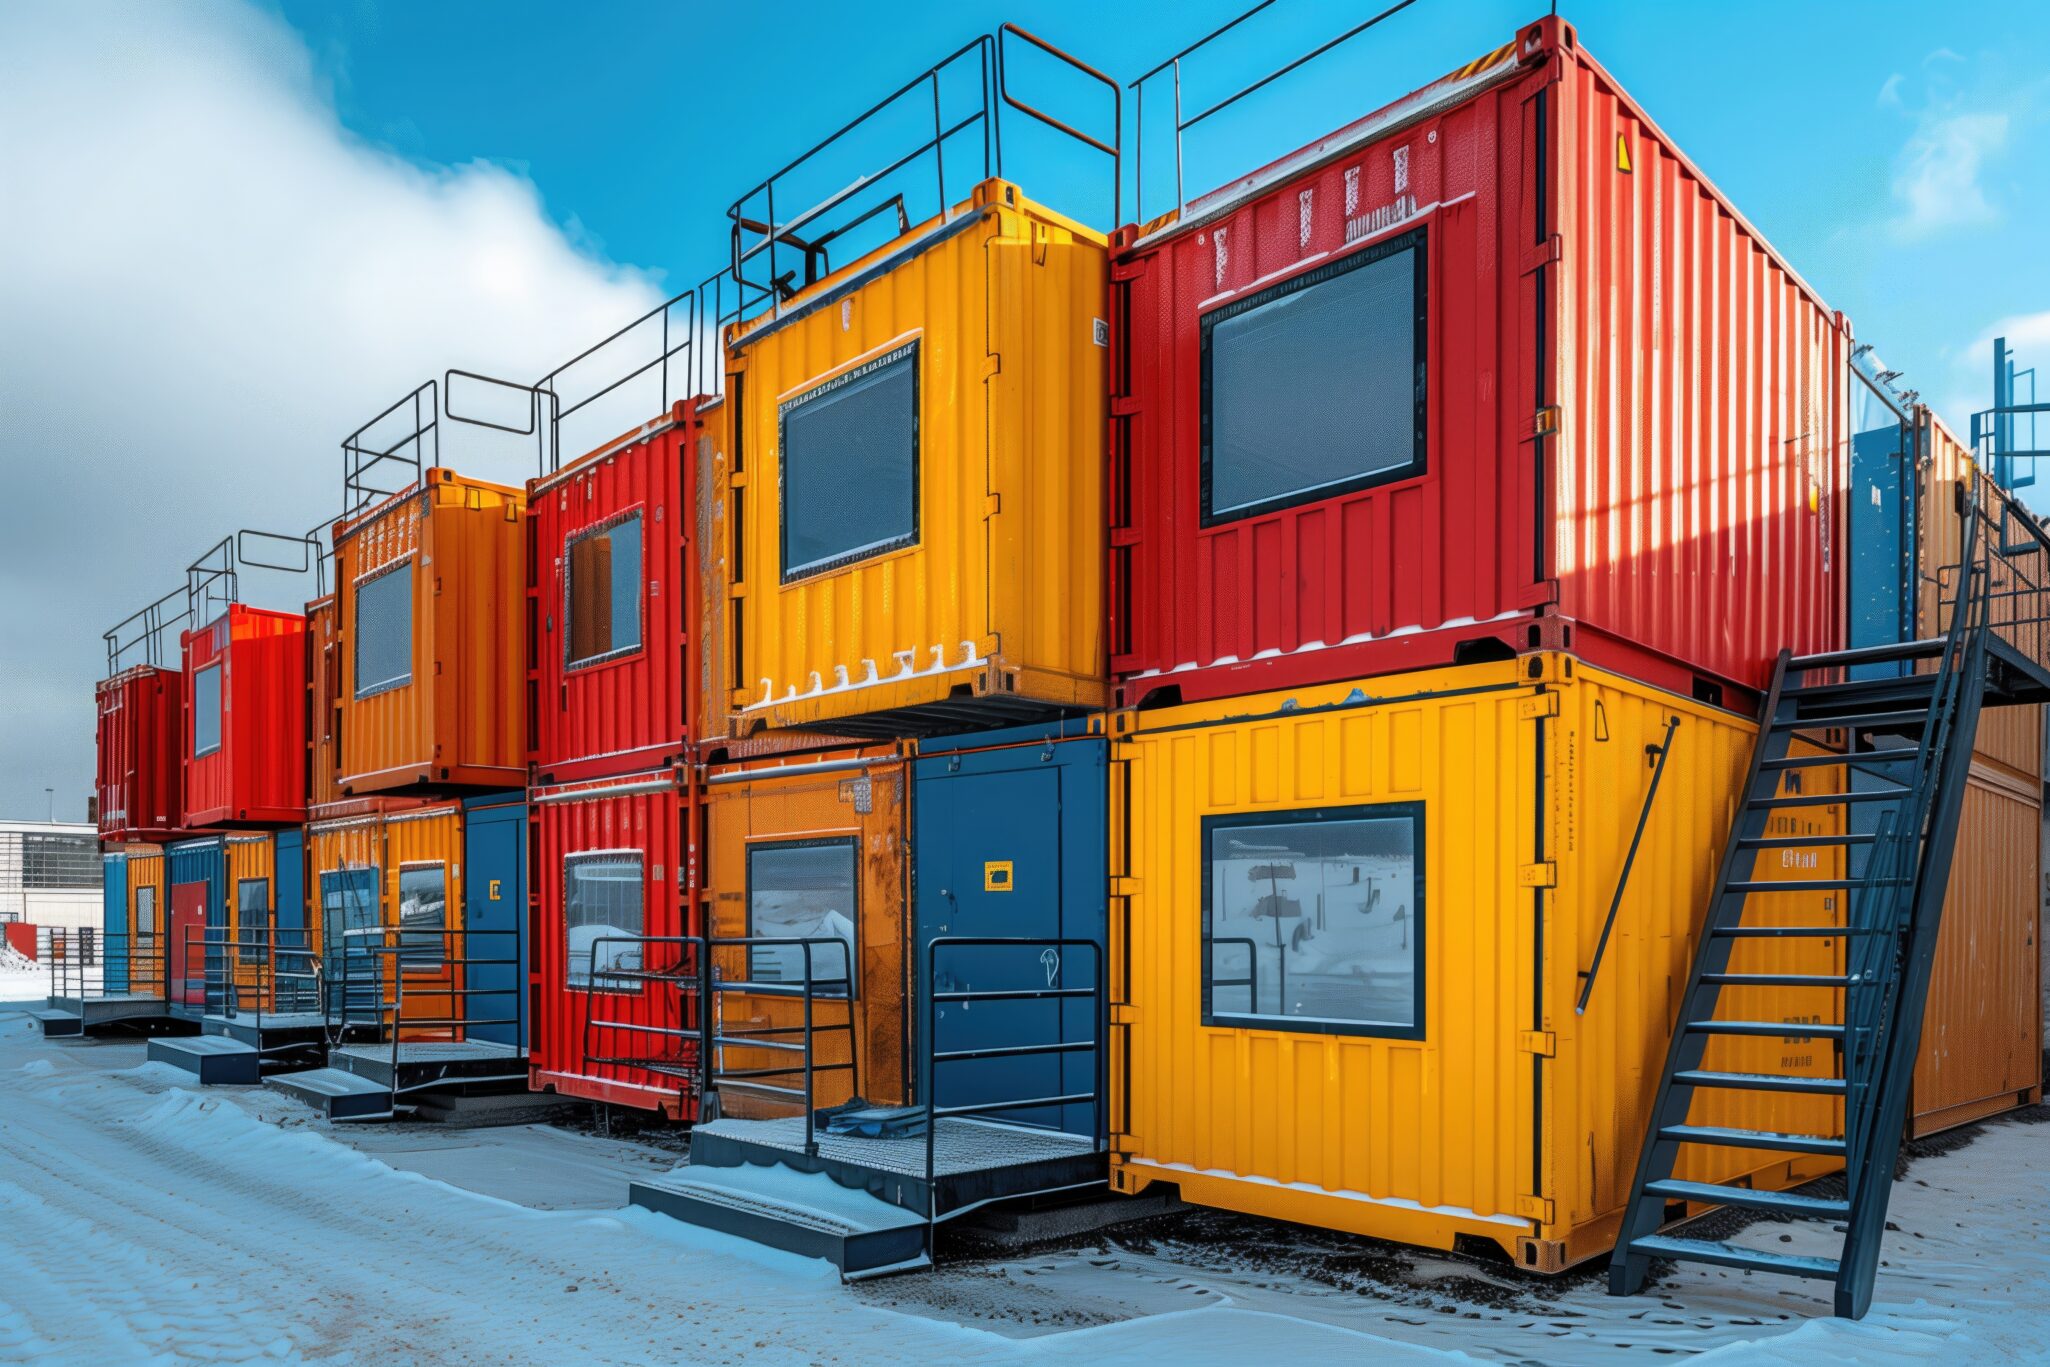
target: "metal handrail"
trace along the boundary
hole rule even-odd
[[[707,1008],[705,939],[697,936],[602,936],[592,942],[583,990],[572,985],[566,996],[583,998],[582,1063],[587,1070],[599,1067],[637,1067],[652,1073],[676,1077],[681,1084],[679,1095],[704,1091],[711,1048],[712,1014]],[[646,999],[647,988],[658,984],[677,988],[676,1026],[598,1018],[600,1003],[606,999]],[[594,1034],[609,1030],[679,1041],[674,1059],[654,1059],[626,1054],[600,1053],[594,1046]],[[677,950],[675,969],[650,967],[650,946],[674,946]],[[622,953],[607,963],[601,950],[606,945],[637,946],[636,967],[624,967]],[[680,1041],[696,1041],[695,1058],[687,1058]]]
[[[1580,973],[1582,984],[1575,1008],[1576,1015],[1584,1014],[1594,988],[1619,909],[1622,903],[1672,746],[1672,742],[1681,720],[1677,713],[1670,717],[1663,739],[1657,745],[1646,748],[1657,757],[1638,818],[1589,967]]]
[[[336,938],[342,943],[338,975],[328,974],[328,984],[339,987],[339,1002],[329,993],[322,1005],[330,1041],[341,1042],[355,1026],[374,1031],[374,1043],[390,1045],[393,1077],[397,1077],[402,1033],[409,1031],[446,1031],[452,1040],[478,1027],[513,1026],[516,1051],[526,1034],[524,986],[516,981],[511,987],[477,987],[469,985],[469,971],[485,967],[519,967],[521,930],[459,926],[426,929],[385,924],[343,930]],[[471,997],[511,997],[512,1015],[479,1017],[453,1011],[448,1016],[408,1016],[405,1001],[408,981],[432,976],[441,981],[415,989],[432,997],[466,1004]],[[359,1006],[352,967],[361,955],[378,965],[369,985],[376,997],[372,1006]],[[431,969],[406,965],[405,955],[420,952],[420,941],[432,938],[440,939],[439,959]],[[485,955],[454,952],[472,939],[498,942],[510,937],[513,947],[507,955]],[[392,996],[386,1000],[387,982]]]
[[[186,566],[188,620],[196,628],[212,621],[222,610],[241,601],[240,580],[244,568],[298,575],[315,574],[317,586],[322,580],[318,526],[302,535],[289,535],[247,528],[229,533]],[[298,564],[266,560],[249,549],[268,541],[299,548]]]
[[[166,640],[177,640],[176,633],[191,620],[190,599],[187,587],[181,585],[120,621],[102,634],[107,651],[107,675],[111,677],[123,671],[122,661],[130,651],[141,646],[144,658],[138,663],[162,668],[166,663]],[[175,603],[182,609],[174,615],[167,615],[167,608]],[[123,633],[131,628],[135,630],[124,638]]]
[[[439,420],[441,409],[441,393],[438,381],[431,377],[392,403],[341,440],[344,478],[341,518],[350,518],[382,500],[398,495],[424,478],[427,471],[440,466]],[[383,437],[373,437],[387,420],[401,414],[408,416],[412,427],[385,445],[372,444]],[[388,462],[411,470],[411,476],[387,488],[381,480],[372,482],[371,475]]]
[[[1092,1120],[1091,1137],[1095,1152],[1109,1152],[1107,1093],[1109,1019],[1103,944],[1095,940],[1061,937],[941,936],[929,940],[924,947],[926,992],[920,1090],[924,1120],[924,1177],[926,1182],[928,1241],[939,1217],[936,1183],[936,1130],[941,1119],[1090,1103]],[[1086,1041],[1063,1041],[1058,1006],[1054,1042],[942,1051],[937,1036],[938,1005],[943,1002],[1018,1000],[1068,1001],[1090,1000],[1092,1038]],[[1090,1091],[945,1106],[938,1106],[935,1075],[939,1065],[983,1059],[1065,1055],[1086,1051],[1092,1056],[1093,1076]],[[939,989],[938,967],[943,950],[1002,947],[1051,951],[1056,957],[1044,989]],[[1090,951],[1091,984],[1087,989],[1055,986],[1066,967],[1066,954],[1076,948]]]
[[[947,218],[954,210],[947,191],[946,153],[965,133],[981,131],[979,180],[1003,174],[1001,108],[1010,108],[1111,159],[1112,228],[1121,216],[1122,164],[1121,94],[1114,79],[1015,24],[1005,24],[996,33],[976,36],[866,109],[742,194],[728,209],[731,251],[727,273],[738,289],[734,317],[742,322],[767,308],[779,313],[785,301],[831,272],[830,250],[836,239],[885,212],[894,211],[900,236],[915,222]],[[909,149],[851,177],[842,187],[786,219],[778,213],[778,190],[793,176],[855,133],[916,97],[930,100],[930,130]],[[1112,91],[1113,129],[1107,141],[1013,94],[1007,73],[1007,37],[1027,43]],[[930,157],[936,204],[931,215],[911,214],[903,189],[891,187],[891,179]],[[973,61],[976,101],[962,117],[948,121],[944,82]],[[794,283],[796,269],[781,271],[779,248],[802,259],[803,284]],[[750,276],[749,265],[766,255],[766,279]]]
[[[1276,0],[1261,0],[1250,8],[1202,36],[1128,83],[1135,96],[1135,128],[1134,145],[1136,214],[1141,222],[1145,222],[1143,163],[1145,132],[1143,101],[1146,85],[1167,71],[1173,74],[1176,209],[1187,210],[1182,137],[1188,130],[1410,7],[1417,0],[1399,0],[1343,32],[1190,116],[1183,113],[1182,66],[1187,59],[1274,4]]]
[[[706,1070],[707,1090],[715,1090],[721,1082],[733,1082],[747,1088],[789,1097],[801,1096],[804,1111],[805,1153],[814,1157],[818,1150],[816,1131],[816,1075],[825,1072],[849,1072],[851,1096],[860,1096],[859,1046],[855,1026],[856,1001],[852,945],[836,937],[709,937],[707,950],[740,949],[750,966],[755,948],[797,948],[802,955],[804,975],[800,985],[719,978],[708,952],[703,959],[704,987],[709,1002],[722,993],[801,998],[803,1005],[802,1025],[729,1033],[715,1022],[707,1038]],[[802,1053],[802,1061],[795,1066],[727,1070],[719,1062],[727,1047]],[[845,1032],[848,1043],[848,1061],[843,1064],[817,1064],[814,1038],[821,1032]],[[821,979],[814,971],[814,950],[825,948],[839,950],[843,959],[843,977]],[[846,1017],[840,1024],[817,1024],[815,1006],[820,999],[845,1003]],[[801,1075],[801,1089],[774,1085],[761,1079]],[[801,1044],[790,1044],[780,1037],[801,1034]],[[839,987],[839,992],[819,992],[820,987]]]

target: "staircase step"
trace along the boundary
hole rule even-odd
[[[1721,1089],[1825,1095],[1844,1095],[1846,1088],[1845,1080],[1837,1078],[1804,1077],[1787,1075],[1718,1072],[1701,1070],[1688,1070],[1674,1074],[1674,1084]]]
[[[1699,980],[1703,983],[1735,987],[1822,987],[1841,989],[1851,986],[1853,982],[1850,976],[1783,973],[1725,973],[1703,974]]]
[[[1884,932],[1873,927],[1812,926],[1736,926],[1715,926],[1711,933],[1719,937],[1732,938],[1829,938],[1878,935]]]
[[[1657,1132],[1662,1140],[1710,1146],[1750,1148],[1780,1152],[1826,1155],[1843,1155],[1847,1149],[1846,1140],[1839,1138],[1725,1127],[1678,1124],[1664,1127]]]
[[[1807,730],[1819,727],[1848,729],[1858,731],[1899,729],[1924,727],[1931,721],[1927,709],[1856,712],[1829,716],[1803,715],[1791,721],[1776,721],[1773,728],[1781,730]]]
[[[926,1221],[867,1192],[841,1186],[825,1173],[802,1173],[780,1165],[687,1166],[667,1175],[629,1184],[629,1202],[688,1223],[835,1264],[845,1281],[930,1267],[926,1246]]]
[[[1707,1019],[1688,1022],[1686,1029],[1692,1033],[1729,1036],[1842,1038],[1845,1032],[1844,1025],[1829,1023],[1801,1023]]]
[[[219,1035],[151,1039],[145,1052],[148,1061],[166,1063],[192,1073],[201,1085],[231,1085],[254,1086],[261,1082],[261,1056],[255,1048],[243,1042]]]
[[[1645,1192],[1667,1199],[1737,1207],[1823,1220],[1848,1218],[1850,1204],[1844,1200],[1673,1179],[1646,1183]]]
[[[1650,1257],[1697,1262],[1834,1281],[1838,1274],[1838,1263],[1835,1259],[1770,1252],[1719,1241],[1699,1240],[1667,1235],[1652,1235],[1637,1238],[1628,1245],[1631,1253]]]
[[[291,1095],[319,1109],[331,1119],[389,1119],[394,1113],[391,1088],[338,1068],[323,1067],[293,1073],[275,1074],[266,1080],[266,1085]]]
[[[1831,754],[1791,756],[1763,761],[1761,768],[1765,770],[1784,770],[1839,766],[1850,764],[1862,766],[1907,762],[1916,759],[1922,752],[1917,746],[1868,751],[1849,755]]]
[[[1790,658],[1788,665],[1788,673],[1829,668],[1844,668],[1864,664],[1931,658],[1941,655],[1947,643],[1943,637],[1862,647]]]
[[[1933,694],[1933,676],[1908,675],[1865,680],[1796,686],[1783,688],[1780,695],[1782,699],[1825,700],[1841,700],[1845,702],[1904,701],[1916,698],[1927,698]]]
[[[1821,891],[1886,886],[1907,886],[1910,880],[1902,878],[1873,879],[1844,876],[1835,878],[1771,880],[1752,880],[1732,882],[1725,887],[1725,893],[1746,893]]]
[[[1862,790],[1845,793],[1799,794],[1789,796],[1764,798],[1754,797],[1748,801],[1747,807],[1754,810],[1771,810],[1835,805],[1851,803],[1892,802],[1908,794],[1911,789],[1891,786],[1881,790]]]
[[[1856,834],[1743,837],[1738,840],[1739,848],[1755,850],[1766,849],[1819,848],[1874,844],[1877,838],[1876,833]]]

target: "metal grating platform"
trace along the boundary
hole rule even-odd
[[[439,1041],[399,1042],[396,1054],[397,1061],[402,1068],[409,1064],[436,1064],[520,1060],[524,1052],[514,1046],[487,1042]],[[339,1046],[332,1051],[333,1056],[387,1065],[394,1059],[392,1045],[359,1044]]]
[[[1096,1150],[1089,1140],[1059,1132],[962,1118],[948,1118],[938,1121],[934,1137],[934,1176],[944,1178],[1046,1162],[1059,1162],[1092,1156]],[[923,1135],[880,1138],[819,1133],[818,1159],[922,1180],[925,1170],[925,1140]],[[758,1120],[722,1119],[695,1127],[694,1138],[725,1139],[795,1155],[804,1154],[804,1122],[801,1116]]]

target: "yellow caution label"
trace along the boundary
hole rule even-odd
[[[1617,168],[1620,172],[1628,174],[1633,173],[1633,169],[1627,134],[1619,133],[1617,137],[1616,147],[1617,151]]]
[[[985,872],[984,890],[988,892],[1011,892],[1014,886],[1012,861],[990,861],[985,863]]]
[[[490,879],[488,886],[488,898],[493,902],[501,899],[501,879]]]

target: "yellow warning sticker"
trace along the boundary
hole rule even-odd
[[[1013,890],[1013,861],[990,861],[985,863],[985,877],[984,890],[991,892],[1008,892]]]
[[[1633,167],[1629,147],[1628,135],[1624,133],[1618,133],[1616,143],[1617,169],[1621,172],[1626,174],[1633,173]]]

